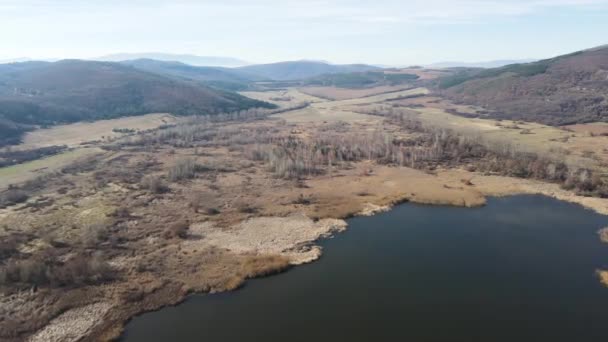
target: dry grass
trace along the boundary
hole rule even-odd
[[[596,123],[580,124],[564,126],[564,128],[571,130],[574,132],[584,134],[591,136],[604,136],[608,135],[608,123],[598,122]]]
[[[97,148],[81,148],[45,158],[7,167],[0,168],[0,189],[8,188],[10,185],[22,183],[60,170],[66,165],[85,158],[96,155],[101,153],[101,150]]]
[[[184,239],[188,237],[188,232],[190,225],[188,221],[183,220],[174,223],[169,226],[168,227],[165,232],[165,238],[179,238]]]
[[[276,104],[280,107],[288,107],[298,103],[307,102],[311,103],[327,101],[325,99],[314,96],[309,95],[302,92],[294,88],[290,88],[285,90],[272,91],[258,92],[241,92],[240,94],[251,98]]]
[[[335,101],[320,100],[312,101],[310,106],[306,108],[275,115],[273,117],[282,119],[288,122],[301,124],[313,122],[318,123],[326,122],[331,123],[343,121],[350,122],[356,122],[358,121],[373,125],[381,121],[372,116],[358,113],[353,106],[357,106],[382,102],[410,96],[415,96],[428,93],[428,90],[423,88],[415,88],[417,89],[406,90],[380,94],[359,98]],[[254,98],[267,98],[284,94],[284,91],[271,91],[267,92],[252,92],[246,94]]]
[[[418,75],[420,80],[426,80],[435,79],[444,75],[450,71],[446,71],[438,69],[413,68],[412,68],[403,68],[405,69],[388,70],[384,73],[391,74],[413,74]]]
[[[195,177],[197,172],[201,171],[201,166],[197,164],[195,160],[190,158],[178,160],[171,168],[168,173],[167,177],[170,182],[175,182],[187,179],[191,179]]]
[[[361,105],[377,103],[388,101],[395,101],[400,99],[419,96],[428,94],[429,90],[425,88],[415,88],[401,91],[375,95],[360,98],[337,101],[321,103],[316,106],[328,108],[326,107],[346,106]]]
[[[356,89],[329,87],[311,87],[299,88],[300,92],[317,97],[324,98],[330,100],[344,100],[365,97],[381,94],[396,92],[401,91],[410,87],[401,85],[402,86],[382,86],[370,88]]]
[[[569,164],[581,167],[594,168],[602,167],[600,163],[608,163],[608,155],[603,149],[608,143],[608,136],[597,135],[592,137],[589,133],[574,132],[557,127],[527,122],[503,120],[497,121],[492,119],[476,118],[465,117],[446,112],[451,109],[463,113],[474,115],[482,109],[473,107],[455,105],[434,97],[422,97],[396,102],[401,106],[409,106],[414,108],[408,108],[419,114],[419,120],[427,124],[451,129],[471,135],[476,134],[481,136],[485,139],[502,143],[506,142],[518,146],[520,150],[534,153],[551,154],[557,157],[563,157]],[[533,134],[521,134],[522,130]],[[589,155],[587,151],[593,152],[593,158]]]
[[[307,123],[311,122],[322,123],[332,123],[344,121],[350,122],[357,121],[363,121],[378,122],[378,119],[368,115],[360,114],[347,110],[337,110],[324,107],[319,107],[313,104],[307,108],[275,115],[272,117],[284,120],[290,123]]]
[[[114,129],[141,130],[143,131],[156,128],[162,125],[174,123],[177,120],[172,116],[168,114],[150,114],[142,116],[126,117],[116,119],[95,121],[91,123],[78,123],[54,126],[50,128],[36,130],[26,134],[23,143],[16,148],[28,149],[47,146],[62,145],[73,147],[79,146],[83,143],[88,142],[119,137],[124,135]]]
[[[52,178],[37,182],[27,203],[0,210],[0,256],[3,264],[23,262],[33,256],[41,259],[49,249],[59,265],[79,254],[97,252],[115,273],[111,281],[98,285],[90,280],[71,281],[71,286],[59,288],[43,284],[24,301],[9,298],[0,308],[10,307],[17,320],[0,322],[0,338],[23,339],[62,312],[100,301],[113,306],[103,321],[91,329],[89,340],[105,340],[119,334],[123,323],[135,314],[179,302],[190,292],[216,292],[234,289],[251,277],[268,275],[296,264],[316,259],[322,251],[313,244],[318,238],[345,228],[343,221],[331,219],[382,210],[402,201],[467,206],[483,205],[484,195],[494,190],[502,194],[522,191],[524,180],[488,177],[464,171],[448,174],[440,169],[430,172],[400,167],[395,148],[406,148],[408,142],[418,141],[422,152],[431,140],[419,140],[425,133],[410,132],[383,117],[354,113],[353,109],[387,100],[389,93],[362,99],[339,101],[318,100],[308,108],[281,114],[280,117],[298,116],[292,123],[233,115],[213,119],[189,119],[185,124],[123,138],[103,147],[107,150],[92,161],[67,168]],[[294,90],[263,93],[288,107],[306,96]],[[268,153],[273,147],[284,147],[284,155]],[[313,160],[315,155],[320,162],[312,167],[300,164]],[[606,206],[606,200],[586,198],[598,202],[590,205]],[[397,94],[397,96],[417,95],[423,90]],[[439,149],[418,159],[428,161]],[[282,170],[292,172],[295,177],[282,177]],[[552,192],[561,194],[559,187],[549,187]],[[19,287],[11,287],[9,293],[18,293]],[[470,185],[463,184],[462,179],[472,180]],[[57,298],[65,298],[60,306]]]
[[[290,267],[290,261],[288,257],[277,255],[255,255],[251,256],[247,256],[241,266],[241,274],[246,278],[250,278],[267,276],[284,271]]]
[[[141,184],[143,188],[148,190],[153,193],[157,194],[161,194],[169,191],[170,189],[169,188],[162,179],[161,177],[154,175],[149,175],[147,176],[146,176],[142,179]]]

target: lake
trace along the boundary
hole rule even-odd
[[[334,341],[510,341],[608,341],[608,289],[602,286],[595,274],[596,268],[608,268],[608,245],[601,243],[595,232],[608,224],[608,218],[575,205],[540,196],[489,198],[487,206],[474,209],[403,204],[377,216],[350,218],[348,231],[321,242],[324,249],[324,256],[315,263],[297,267],[283,274],[249,281],[241,290],[224,294],[192,296],[182,304],[139,316],[127,325],[123,341]]]

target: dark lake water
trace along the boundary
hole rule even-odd
[[[181,305],[142,315],[128,324],[123,340],[131,342],[148,341],[415,341],[511,342],[532,341],[570,342],[608,341],[608,288],[603,288],[595,275],[595,270],[602,267],[608,268],[608,246],[600,242],[595,231],[608,224],[608,217],[598,215],[579,206],[539,196],[516,196],[490,199],[486,207],[473,209],[405,204],[380,215],[350,219],[348,231],[324,242],[324,256],[317,262],[295,268],[281,275],[250,281],[241,290],[226,294],[193,296]]]

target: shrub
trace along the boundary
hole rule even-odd
[[[295,204],[306,205],[310,205],[313,201],[311,197],[309,196],[305,196],[302,194],[301,194],[291,203]]]
[[[0,151],[0,167],[4,167],[12,165],[19,164],[49,156],[57,154],[62,152],[67,149],[67,146],[49,146],[35,149],[27,150],[12,150]]]
[[[256,213],[259,209],[251,203],[249,203],[245,201],[239,201],[235,204],[235,208],[241,213],[245,213],[250,214]]]
[[[147,176],[143,178],[141,182],[141,186],[145,189],[146,189],[155,194],[159,194],[168,192],[169,190],[168,186],[166,185],[160,177],[156,176]]]
[[[102,259],[100,255],[96,254],[91,257],[85,255],[75,256],[67,261],[59,267],[51,268],[50,275],[51,284],[58,286],[83,285],[86,284],[99,284],[114,279],[115,275],[114,271],[106,261]]]
[[[177,237],[183,239],[188,238],[189,222],[185,220],[182,221],[179,221],[171,225],[166,229],[165,234],[165,238],[173,238]]]
[[[0,284],[4,285],[53,286],[51,287],[71,286],[89,284],[97,284],[111,280],[115,278],[115,270],[98,254],[91,256],[83,254],[79,254],[63,262],[56,257],[38,258],[32,258],[24,260],[18,260],[7,263],[4,267],[0,268]]]
[[[85,227],[82,236],[82,242],[84,246],[91,248],[97,247],[101,243],[107,240],[109,236],[108,228],[103,224],[92,224],[92,225]]]
[[[18,253],[19,239],[12,236],[5,236],[0,239],[0,261],[7,259]]]
[[[145,296],[145,294],[144,290],[140,287],[134,287],[128,289],[120,295],[125,301],[130,302],[138,302],[142,300]]]
[[[243,261],[241,273],[247,278],[267,276],[284,271],[290,267],[289,260],[288,258],[283,256],[268,255],[266,256],[254,256],[248,257]]]
[[[189,206],[196,212],[201,212],[208,215],[214,215],[219,214],[220,211],[216,208],[216,202],[214,197],[211,193],[205,192],[197,192],[192,194],[189,200]]]
[[[205,208],[203,212],[204,214],[209,215],[216,215],[220,214],[220,210],[217,208]]]
[[[27,201],[29,197],[28,194],[21,190],[17,189],[10,189],[0,195],[0,205],[4,206],[8,206],[13,205]]]
[[[195,177],[200,168],[193,159],[188,158],[186,159],[182,159],[177,161],[175,165],[169,170],[168,177],[169,181],[174,182],[186,179],[191,179]]]
[[[112,212],[110,216],[121,219],[127,219],[131,218],[131,216],[128,208],[124,207],[120,207],[118,208]]]
[[[112,132],[116,133],[120,133],[125,134],[135,133],[136,131],[135,129],[123,128],[113,128]]]

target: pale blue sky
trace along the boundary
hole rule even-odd
[[[266,62],[301,59],[320,59],[338,63],[361,62],[392,65],[425,64],[441,61],[479,61],[499,59],[543,58],[608,43],[608,0],[462,0],[372,0],[312,0],[308,1],[242,0],[205,1],[185,0],[94,0],[88,1],[66,0],[0,0],[0,59],[20,57],[45,58],[84,58],[119,52],[164,52],[237,57],[252,62]]]

